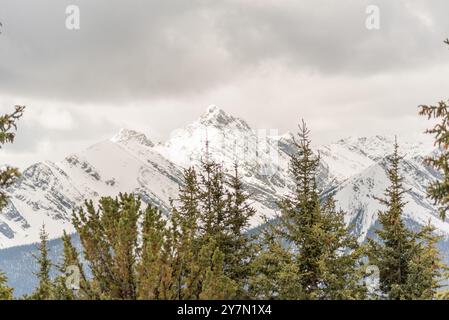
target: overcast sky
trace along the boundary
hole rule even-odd
[[[215,104],[228,112],[245,119],[256,129],[295,130],[299,118],[306,118],[316,143],[326,143],[341,137],[380,134],[396,134],[412,139],[428,125],[425,120],[417,116],[417,105],[449,98],[449,48],[442,43],[449,35],[449,2],[445,0],[368,0],[220,0],[70,0],[0,0],[0,20],[3,24],[0,37],[0,114],[12,110],[13,104],[27,104],[26,114],[19,124],[17,143],[0,150],[0,163],[13,163],[22,167],[40,160],[59,160],[68,153],[79,150],[112,135],[122,127],[144,131],[154,142],[166,139],[171,131],[198,118],[208,105]],[[67,30],[66,25],[66,7],[74,4],[80,8],[80,30]],[[370,4],[380,8],[380,30],[366,29],[367,8]]]

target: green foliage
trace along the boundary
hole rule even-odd
[[[50,277],[50,271],[52,264],[48,256],[48,235],[45,230],[45,226],[42,226],[40,233],[40,243],[38,246],[39,254],[36,258],[39,265],[39,270],[36,276],[38,277],[39,283],[37,288],[30,298],[34,300],[53,300],[53,285],[52,281]]]
[[[61,275],[57,278],[54,291],[59,298],[70,299],[76,298],[95,299],[221,299],[242,296],[245,290],[247,261],[250,250],[250,239],[245,233],[249,217],[254,213],[246,204],[247,197],[244,195],[237,171],[227,187],[220,167],[212,163],[204,164],[204,172],[198,180],[195,169],[187,169],[184,174],[184,183],[180,190],[178,199],[169,218],[164,217],[156,208],[149,206],[143,210],[139,199],[133,195],[121,194],[115,199],[108,197],[100,199],[97,210],[92,201],[85,202],[85,207],[73,214],[73,224],[80,237],[84,255],[92,274],[92,279],[87,279],[82,272],[79,292],[75,295],[66,285],[68,267],[74,265],[83,270],[82,266],[68,236],[64,236],[64,260],[60,267]]]
[[[7,286],[7,280],[6,276],[2,273],[0,273],[0,300],[12,300],[13,298],[13,289]]]
[[[403,185],[403,178],[398,171],[402,158],[399,154],[397,141],[394,147],[394,153],[388,158],[389,164],[388,173],[390,185],[385,192],[385,198],[377,198],[387,209],[378,213],[379,222],[383,228],[376,231],[380,241],[369,240],[368,245],[369,263],[378,267],[380,272],[380,288],[383,297],[394,300],[403,299],[432,299],[439,287],[439,280],[443,268],[436,245],[439,238],[433,235],[433,229],[429,226],[424,228],[419,232],[414,232],[406,228],[403,218],[405,203],[402,198],[405,192]]]
[[[420,115],[427,116],[428,119],[435,119],[439,121],[433,128],[426,130],[426,133],[434,135],[435,141],[435,145],[439,148],[440,152],[436,155],[425,160],[427,164],[438,170],[442,175],[442,179],[434,182],[428,187],[428,192],[430,199],[434,200],[439,206],[440,214],[444,220],[449,209],[449,143],[449,121],[448,106],[447,102],[441,101],[436,106],[420,105]]]
[[[356,240],[350,233],[343,220],[344,213],[336,209],[334,201],[330,196],[324,204],[321,203],[316,179],[319,163],[319,157],[315,156],[310,146],[309,131],[303,121],[299,128],[298,139],[295,139],[296,153],[291,155],[290,170],[295,184],[294,193],[279,204],[281,212],[279,219],[279,224],[274,225],[272,229],[273,235],[266,237],[267,242],[262,244],[264,249],[255,260],[252,283],[253,288],[257,288],[256,295],[270,298],[305,299],[354,299],[363,297],[364,290],[361,285],[358,271],[360,254]],[[269,268],[263,265],[264,260],[273,261]],[[282,241],[286,243],[287,252],[281,246]],[[276,261],[275,256],[282,257],[280,261]]]
[[[71,242],[70,236],[64,231],[62,239],[63,243],[63,256],[62,263],[57,266],[57,268],[60,273],[54,281],[53,296],[55,300],[65,300],[86,299],[93,295],[90,290],[89,283],[84,272],[83,266],[80,261],[78,252]]]
[[[440,215],[444,220],[449,209],[449,149],[449,122],[448,103],[445,101],[441,101],[436,105],[419,105],[419,114],[426,117],[429,120],[435,120],[436,124],[431,128],[426,130],[426,133],[434,136],[434,144],[438,147],[440,152],[432,157],[426,158],[425,162],[437,170],[442,174],[442,179],[431,183],[428,189],[429,198],[435,201],[439,206]],[[449,45],[449,39],[445,39],[445,43]]]
[[[222,167],[212,161],[207,160],[202,162],[199,175],[193,167],[184,172],[184,185],[180,189],[179,198],[171,216],[171,224],[173,228],[174,241],[177,245],[174,251],[174,265],[177,293],[177,299],[198,299],[207,297],[223,297],[223,288],[228,286],[230,291],[235,291],[234,298],[247,298],[247,284],[249,272],[249,265],[253,251],[253,245],[251,239],[246,233],[250,217],[254,215],[254,211],[248,204],[248,197],[245,193],[238,172],[237,164],[233,176],[226,177]],[[208,279],[213,275],[218,276],[220,272],[220,284],[216,282],[214,287]],[[211,243],[215,244],[214,249],[210,249]],[[206,260],[204,256],[208,251],[209,256]],[[213,289],[221,291],[213,293]],[[223,286],[220,290],[218,286]]]
[[[300,297],[304,297],[299,276],[299,271],[296,265],[292,263],[293,259],[293,255],[277,236],[273,226],[267,224],[267,227],[261,230],[260,240],[257,243],[257,254],[251,264],[252,269],[249,281],[249,288],[250,296],[256,299],[270,300],[275,299],[297,299]]]
[[[427,226],[423,227],[417,235],[420,240],[415,245],[415,253],[409,265],[409,273],[406,284],[407,298],[413,300],[431,300],[436,298],[439,290],[442,288],[442,283],[447,277],[447,266],[443,263],[436,243],[441,240],[440,236],[435,235],[435,228],[428,224]]]
[[[85,202],[85,210],[81,209],[73,214],[73,224],[80,237],[83,248],[83,252],[93,276],[91,287],[91,298],[132,299],[137,299],[137,284],[135,271],[137,263],[138,239],[138,220],[143,214],[140,208],[141,202],[132,195],[121,194],[115,199],[108,197],[99,200],[99,207],[97,211],[92,201]]]
[[[24,106],[16,106],[14,112],[10,114],[6,114],[0,117],[0,148],[7,143],[13,143],[15,136],[15,132],[14,132],[17,128],[16,123],[18,119],[22,116],[25,108]],[[9,167],[7,167],[0,169],[0,211],[6,205],[7,201],[7,196],[4,190],[13,184],[15,180],[19,175],[19,171],[15,168]]]
[[[25,107],[23,106],[16,106],[13,113],[0,116],[0,149],[7,143],[13,143],[15,136],[15,130],[17,129],[16,122],[23,114]],[[0,212],[7,203],[8,196],[4,190],[13,184],[16,178],[20,175],[18,169],[6,166],[5,168],[0,168]],[[13,298],[13,290],[6,285],[7,280],[5,275],[0,272],[0,300],[8,300]]]
[[[215,300],[234,299],[237,289],[237,283],[229,277],[225,275],[223,268],[224,262],[224,255],[215,245],[215,244],[212,240],[210,244],[203,247],[200,253],[200,257],[201,265],[207,267],[202,286],[202,290],[199,296],[200,299],[205,300]],[[211,259],[211,253],[213,254]]]
[[[137,266],[137,285],[138,299],[148,300],[165,299],[173,299],[172,288],[173,280],[172,257],[172,248],[174,244],[170,238],[170,231],[167,227],[167,224],[159,210],[153,207],[148,207],[144,214],[142,229],[142,246],[139,250],[140,254],[140,260]]]

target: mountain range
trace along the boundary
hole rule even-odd
[[[158,206],[164,212],[169,214],[170,199],[176,199],[184,168],[198,165],[205,156],[221,163],[230,171],[237,162],[246,188],[252,197],[251,204],[258,212],[251,222],[251,227],[257,227],[263,220],[263,216],[274,217],[277,211],[276,202],[292,190],[293,183],[289,174],[289,156],[295,150],[294,135],[290,133],[280,134],[275,130],[252,129],[246,121],[235,117],[215,106],[210,106],[199,119],[183,128],[173,131],[168,140],[162,143],[155,143],[144,134],[131,130],[123,129],[110,139],[93,145],[84,150],[69,155],[59,162],[44,161],[34,164],[27,168],[15,185],[8,189],[10,200],[6,208],[0,214],[0,248],[6,248],[38,242],[40,229],[43,223],[51,238],[61,237],[63,230],[74,232],[71,222],[72,211],[81,206],[86,199],[98,200],[102,196],[115,196],[120,192],[132,192],[140,196],[144,202]],[[353,137],[339,140],[327,145],[316,146],[315,150],[320,157],[318,181],[323,194],[334,194],[339,207],[346,212],[345,221],[352,224],[359,240],[363,241],[376,225],[378,210],[383,209],[374,196],[381,196],[388,185],[386,156],[393,151],[394,137],[393,136]],[[449,223],[441,220],[434,205],[426,196],[426,187],[430,182],[440,178],[438,173],[423,163],[424,158],[437,150],[432,146],[423,142],[410,142],[399,140],[401,153],[405,155],[401,166],[406,192],[405,218],[410,225],[414,226],[432,223],[447,242],[449,235]]]

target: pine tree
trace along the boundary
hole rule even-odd
[[[4,144],[9,143],[13,143],[15,138],[15,134],[13,131],[17,129],[16,123],[19,118],[22,117],[25,107],[23,106],[16,106],[14,112],[10,114],[6,114],[0,117],[0,150]],[[4,190],[13,184],[15,180],[19,175],[19,171],[15,168],[14,168],[8,166],[4,168],[0,168],[0,210],[6,205],[7,201],[7,196]]]
[[[201,215],[196,206],[198,190],[194,170],[187,170],[185,176],[188,181],[180,190],[181,205],[173,208],[173,212],[168,220],[156,208],[148,206],[144,211],[140,210],[140,200],[132,195],[119,195],[119,199],[101,198],[98,211],[91,200],[86,203],[84,208],[73,214],[74,225],[80,237],[84,255],[92,274],[92,279],[88,281],[85,299],[161,299],[165,300],[180,299],[221,298],[235,297],[236,283],[225,274],[223,256],[212,233],[205,237],[200,226],[201,222],[197,217]],[[63,264],[76,262],[76,251],[68,245],[65,250],[65,260]],[[64,291],[58,286],[60,292],[64,297]]]
[[[12,300],[13,298],[13,289],[7,286],[7,280],[6,276],[2,273],[0,273],[0,300]]]
[[[435,201],[435,203],[439,205],[439,211],[442,218],[445,219],[447,211],[449,210],[449,132],[449,123],[448,104],[442,100],[437,106],[430,106],[424,105],[420,106],[420,115],[424,115],[428,117],[428,119],[438,119],[441,121],[433,127],[435,128],[426,130],[426,133],[433,134],[435,137],[435,144],[439,149],[439,153],[433,157],[429,157],[425,159],[425,163],[433,167],[437,170],[442,173],[442,179],[431,183],[428,188],[429,198]]]
[[[426,130],[426,133],[433,135],[435,140],[434,144],[439,148],[439,153],[432,157],[425,158],[425,163],[431,166],[437,170],[442,174],[442,179],[429,184],[428,191],[429,198],[435,201],[439,206],[440,215],[444,220],[449,209],[449,129],[449,121],[448,102],[444,101],[440,101],[437,105],[419,105],[420,109],[419,114],[428,118],[428,120],[434,119],[439,121],[433,128]],[[449,45],[449,38],[444,42]]]
[[[196,172],[194,168],[189,168],[184,171],[184,184],[180,187],[178,200],[179,206],[172,205],[173,208],[171,217],[173,241],[175,244],[173,263],[176,297],[178,299],[198,299],[201,292],[201,282],[199,276],[200,270],[197,265],[198,256],[200,252],[201,246],[199,235],[200,211],[199,212],[200,198],[200,190]]]
[[[167,243],[167,238],[168,234],[166,221],[163,218],[161,212],[154,207],[148,206],[144,213],[142,229],[142,247],[140,250],[140,258],[137,267],[137,295],[138,299],[148,300],[165,299],[172,298],[173,295],[169,293],[172,286],[172,280],[171,251],[171,243]]]
[[[83,208],[73,214],[73,224],[80,237],[83,248],[83,252],[93,276],[92,290],[97,292],[97,298],[106,299],[137,299],[137,283],[135,271],[138,247],[138,221],[142,213],[140,209],[141,202],[132,195],[120,194],[118,198],[103,197],[99,202],[99,210],[96,210],[92,201],[86,201],[84,210]]]
[[[432,235],[433,229],[427,227],[418,232],[411,231],[405,225],[403,217],[405,204],[403,198],[405,191],[403,185],[403,178],[400,174],[399,169],[402,158],[399,154],[397,141],[395,142],[393,154],[388,159],[389,164],[388,173],[390,185],[385,192],[385,198],[377,198],[387,209],[378,213],[381,229],[375,231],[381,241],[377,242],[371,239],[368,241],[369,251],[368,249],[369,263],[378,267],[380,272],[380,289],[384,297],[394,300],[403,299],[421,299],[430,298],[438,287],[437,283],[441,270],[441,264],[435,244],[439,238]]]
[[[365,288],[359,283],[363,276],[361,265],[362,248],[360,248],[355,237],[351,233],[351,229],[346,226],[344,219],[345,212],[336,209],[336,203],[333,197],[329,196],[322,206],[324,224],[322,225],[324,230],[323,242],[324,246],[324,253],[321,259],[321,274],[323,286],[322,287],[322,298],[334,300],[361,299],[365,298],[366,292]]]
[[[38,300],[53,300],[53,284],[50,277],[50,272],[52,264],[49,257],[48,248],[48,235],[45,230],[45,226],[42,226],[40,233],[40,242],[38,246],[39,254],[36,258],[39,265],[39,270],[36,275],[39,281],[38,286],[34,293],[32,294],[31,299]]]
[[[246,298],[245,288],[247,288],[248,282],[248,278],[250,271],[250,264],[255,252],[253,240],[248,234],[249,222],[251,218],[255,215],[255,210],[249,205],[249,195],[245,192],[243,184],[240,177],[237,164],[234,164],[234,172],[228,184],[227,215],[228,237],[225,249],[223,248],[225,254],[224,261],[226,275],[237,283],[238,287],[238,294],[240,298]]]
[[[61,264],[56,267],[61,274],[55,278],[53,293],[55,300],[64,300],[87,299],[95,296],[91,291],[88,280],[85,274],[83,265],[80,261],[78,252],[71,242],[71,237],[64,231],[62,239],[63,245],[63,259]]]
[[[22,117],[25,107],[23,106],[16,106],[13,113],[0,116],[0,149],[7,143],[13,143],[15,138],[15,134],[13,131],[17,129],[16,123],[18,119]],[[0,168],[0,212],[6,206],[8,198],[5,189],[11,186],[19,175],[19,171],[15,168],[7,166],[4,168]],[[0,300],[13,298],[13,290],[6,285],[7,280],[5,275],[0,272]]]
[[[247,234],[250,218],[256,213],[249,205],[249,196],[245,191],[238,172],[238,164],[235,165],[233,175],[227,176],[223,166],[213,161],[206,154],[206,160],[202,161],[200,169],[197,190],[199,202],[197,203],[199,214],[197,250],[211,241],[215,242],[218,249],[224,256],[224,275],[237,283],[238,291],[236,298],[247,298],[246,292],[250,262],[254,251],[252,239]]]
[[[201,251],[199,256],[200,260],[200,264],[204,269],[203,275],[204,279],[202,285],[202,290],[199,296],[200,299],[205,300],[222,300],[235,298],[235,296],[237,289],[237,283],[225,275],[223,268],[224,264],[224,255],[215,244],[216,243],[212,240],[209,244],[204,246]]]
[[[279,205],[281,212],[275,229],[277,236],[287,243],[291,256],[291,261],[282,268],[281,277],[289,282],[297,281],[288,292],[288,298],[293,299],[346,299],[363,297],[363,293],[358,276],[359,253],[357,242],[345,225],[343,219],[343,212],[335,210],[335,204],[331,198],[325,204],[321,204],[316,178],[319,165],[319,157],[315,156],[311,148],[311,142],[309,138],[309,131],[304,122],[299,127],[298,139],[294,140],[297,152],[291,155],[290,170],[295,186],[293,194],[282,201]]]
[[[435,235],[435,228],[429,224],[422,228],[418,234],[419,240],[416,244],[414,255],[409,267],[410,272],[408,276],[406,285],[407,297],[408,299],[431,300],[437,297],[439,291],[442,287],[442,283],[447,277],[447,266],[442,262],[440,253],[437,247],[437,244],[443,237]]]
[[[252,240],[247,234],[247,229],[250,217],[254,214],[254,210],[248,205],[248,197],[245,193],[238,172],[239,167],[235,166],[234,176],[227,177],[222,166],[212,161],[208,158],[201,163],[199,175],[193,167],[184,171],[184,183],[179,192],[179,198],[173,206],[171,217],[171,240],[174,244],[172,262],[175,295],[177,299],[198,299],[204,296],[206,274],[211,274],[218,271],[212,264],[214,251],[211,251],[209,259],[204,259],[204,254],[212,241],[223,258],[223,276],[228,280],[232,280],[237,287],[235,298],[242,298],[247,297],[246,291],[249,268],[252,252]],[[209,283],[207,296],[212,296],[212,288]],[[221,260],[216,255],[216,262]],[[209,264],[205,265],[208,260]]]
[[[201,170],[199,174],[199,195],[201,202],[199,203],[200,217],[201,222],[200,227],[200,232],[204,242],[208,242],[212,237],[216,243],[221,252],[227,252],[224,248],[227,236],[226,233],[226,220],[227,216],[226,212],[227,202],[227,198],[224,177],[223,167],[217,163],[207,158],[201,162]]]
[[[301,294],[302,290],[299,277],[299,272],[293,262],[293,255],[279,238],[272,225],[271,226],[267,220],[264,226],[260,229],[259,240],[256,244],[256,249],[258,253],[251,262],[251,269],[249,281],[249,294],[251,298],[264,300],[283,299],[295,299]]]

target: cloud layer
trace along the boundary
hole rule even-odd
[[[384,123],[396,123],[395,129],[401,133],[411,124],[420,130],[419,120],[415,117],[417,104],[443,99],[449,84],[446,74],[449,69],[449,52],[441,42],[449,35],[448,3],[444,0],[374,1],[369,0],[315,1],[281,0],[227,0],[219,1],[197,0],[130,0],[126,2],[115,0],[43,0],[39,1],[1,0],[0,19],[3,23],[0,39],[0,106],[2,112],[11,103],[28,102],[30,113],[23,135],[30,137],[9,150],[12,158],[24,150],[39,150],[36,133],[62,153],[66,151],[63,141],[95,141],[121,126],[140,128],[162,139],[173,129],[197,117],[207,104],[218,104],[226,110],[249,119],[256,126],[286,130],[295,128],[296,119],[303,117],[310,121],[318,140],[347,134],[382,133],[389,130]],[[81,30],[71,32],[65,28],[66,7],[72,4],[78,5],[81,12]],[[368,30],[365,26],[367,5],[377,5],[380,10],[380,30]],[[83,130],[79,124],[80,119],[91,119],[84,124],[95,123],[90,130]],[[91,138],[83,136],[87,131]]]

